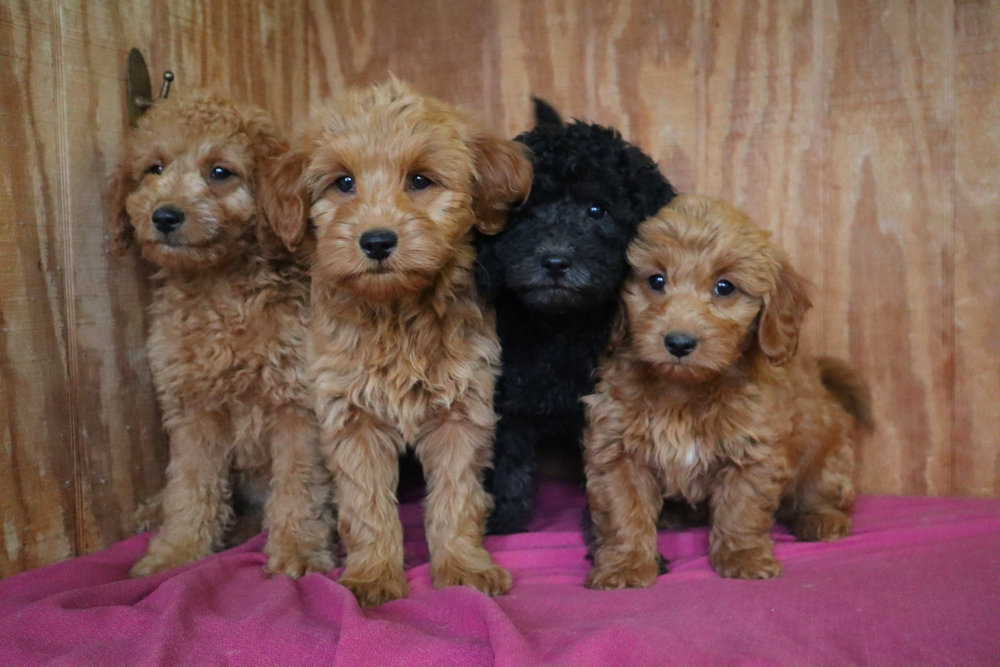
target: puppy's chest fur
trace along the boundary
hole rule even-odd
[[[534,418],[560,429],[578,428],[582,423],[581,397],[591,392],[594,385],[593,373],[599,357],[606,348],[616,305],[607,304],[589,311],[565,316],[546,316],[530,311],[514,297],[500,299],[497,303],[498,332],[503,351],[503,373],[498,382],[497,409],[498,413]]]
[[[169,420],[183,411],[202,411],[230,419],[234,429],[240,430],[239,420],[257,412],[259,417],[271,413],[275,407],[291,403],[308,406],[304,352],[309,291],[307,274],[294,266],[276,270],[260,259],[234,274],[200,278],[183,282],[167,276],[157,289],[151,309],[152,321],[148,344],[150,363],[165,416]]]
[[[692,388],[662,382],[648,387],[644,393],[621,395],[622,408],[631,414],[626,418],[622,441],[623,448],[646,462],[654,468],[668,496],[680,495],[694,503],[708,497],[716,475],[726,466],[742,467],[767,460],[781,466],[777,443],[788,438],[793,430],[794,416],[790,401],[782,404],[774,393],[761,390],[752,384],[728,388],[718,393],[700,394]],[[769,415],[768,419],[747,420],[746,415]]]
[[[340,429],[358,408],[401,432],[406,443],[414,443],[424,433],[427,422],[462,404],[464,410],[476,410],[485,414],[472,415],[477,421],[492,420],[492,395],[494,379],[499,369],[500,353],[492,313],[481,305],[471,290],[442,300],[430,296],[375,308],[363,306],[349,296],[326,291],[311,329],[317,410],[324,429]]]

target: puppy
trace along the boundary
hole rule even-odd
[[[498,331],[503,351],[503,371],[497,385],[495,402],[499,420],[492,473],[487,482],[496,503],[488,525],[491,533],[521,532],[532,511],[537,447],[547,440],[564,437],[578,443],[584,420],[580,398],[593,390],[592,375],[599,355],[604,352],[615,315],[619,290],[627,270],[625,251],[639,223],[670,201],[675,192],[651,159],[612,129],[580,122],[563,124],[558,114],[543,101],[535,99],[538,127],[518,137],[534,153],[534,176],[530,198],[514,211],[507,227],[500,235],[480,238],[477,281],[483,294],[496,304]]]
[[[313,269],[312,369],[322,445],[335,480],[340,535],[346,548],[346,566],[340,580],[364,606],[377,605],[409,593],[403,569],[403,540],[395,495],[399,455],[412,445],[424,469],[428,487],[425,515],[433,584],[437,587],[464,584],[494,596],[506,592],[512,583],[508,572],[493,564],[481,543],[489,499],[482,486],[482,471],[489,461],[495,426],[492,398],[500,354],[493,315],[477,297],[473,275],[473,228],[490,235],[502,229],[510,206],[524,200],[530,187],[531,167],[520,145],[489,135],[468,117],[438,100],[424,97],[396,79],[385,84],[357,91],[321,113],[279,165],[264,195],[286,243],[300,243],[313,227],[317,246]]]
[[[170,461],[162,503],[162,528],[130,575],[148,575],[199,559],[219,548],[232,518],[230,478],[234,466],[237,478],[271,480],[264,521],[268,530],[268,569],[295,577],[307,572],[328,570],[335,565],[329,551],[332,519],[327,508],[328,476],[319,457],[317,429],[305,376],[305,350],[309,292],[308,271],[281,243],[259,212],[255,196],[262,165],[288,148],[275,124],[261,110],[237,105],[207,92],[158,102],[142,119],[111,182],[111,224],[113,247],[120,254],[136,241],[144,257],[158,266],[148,342],[149,360],[170,443]]]
[[[769,242],[769,234],[754,225],[744,213],[720,201],[683,195],[642,225],[628,255],[632,270],[622,292],[627,313],[615,352],[600,365],[595,393],[585,399],[588,424],[584,435],[587,489],[597,546],[586,586],[597,589],[650,586],[657,576],[656,521],[664,496],[679,496],[692,503],[708,500],[711,515],[710,562],[722,577],[757,579],[775,577],[782,571],[768,534],[778,510],[800,540],[837,540],[849,534],[854,492],[852,483],[854,438],[871,424],[869,391],[855,373],[839,360],[795,357],[800,325],[809,304],[804,280],[792,269],[785,254]]]

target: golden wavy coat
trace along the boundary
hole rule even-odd
[[[264,509],[269,570],[295,576],[334,567],[329,545],[333,521],[327,508],[328,476],[318,456],[316,424],[306,377],[305,357],[309,295],[308,275],[298,258],[287,252],[257,208],[256,194],[261,166],[288,148],[275,124],[265,113],[204,91],[156,103],[132,134],[122,162],[111,180],[111,226],[114,248],[120,255],[136,240],[145,258],[158,265],[148,341],[149,361],[170,442],[170,461],[163,498],[163,525],[144,556],[131,570],[132,577],[151,574],[202,558],[221,546],[232,517],[230,480],[232,469],[245,476],[270,479],[271,492]]]
[[[837,360],[795,357],[800,325],[809,304],[805,282],[792,268],[785,254],[741,211],[720,201],[683,195],[642,224],[628,255],[632,271],[622,295],[626,306],[614,352],[601,364],[595,394],[585,398],[588,422],[585,438],[587,488],[597,546],[586,586],[599,589],[650,586],[657,576],[656,523],[665,496],[709,502],[711,516],[710,561],[724,578],[770,578],[782,572],[768,533],[778,512],[800,540],[836,540],[848,534],[853,503],[853,440],[870,422],[868,390],[852,370]]]
[[[366,607],[404,596],[409,592],[403,569],[402,531],[395,497],[399,454],[413,445],[427,475],[426,525],[434,586],[465,584],[495,596],[511,586],[510,574],[493,563],[481,543],[489,500],[482,486],[482,473],[490,458],[495,422],[492,401],[500,354],[493,316],[477,295],[473,280],[472,228],[494,234],[503,227],[509,207],[525,198],[531,183],[531,166],[518,144],[491,136],[471,119],[442,102],[420,95],[396,80],[355,92],[322,111],[276,168],[262,199],[287,226],[277,229],[291,248],[309,239],[310,220],[315,232],[311,358],[322,445],[335,481],[340,534],[347,551],[346,568],[340,580]]]

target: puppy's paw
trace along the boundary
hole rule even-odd
[[[378,576],[372,577],[368,572],[363,576],[353,573],[349,567],[339,579],[339,583],[349,589],[357,599],[360,606],[365,608],[377,606],[393,600],[405,598],[409,592],[409,587],[402,569],[388,566],[381,570]]]
[[[796,538],[802,541],[834,541],[842,539],[850,534],[851,526],[851,519],[844,513],[837,511],[804,514],[798,517],[792,522],[791,529]]]
[[[314,573],[325,573],[337,566],[337,560],[332,553],[323,551],[317,551],[309,553],[281,552],[270,553],[268,561],[264,569],[267,574],[283,574],[293,579],[297,579],[307,574]]]
[[[147,553],[131,568],[129,575],[132,579],[151,575],[182,566],[213,554],[212,548],[198,545],[189,545],[181,547],[165,544],[154,539]]]
[[[589,572],[585,583],[585,587],[596,590],[613,590],[627,588],[646,588],[652,585],[661,572],[666,573],[666,562],[662,557],[658,559],[637,561],[626,563],[617,563],[606,566],[596,567]]]
[[[454,564],[450,564],[436,569],[432,574],[433,583],[435,588],[441,588],[460,585],[471,587],[492,597],[505,594],[512,588],[512,578],[507,570],[495,564],[491,564],[485,567],[470,567]]]
[[[736,550],[732,550],[727,547],[720,547],[712,555],[710,560],[713,567],[719,575],[725,578],[748,579],[768,579],[777,577],[782,573],[783,567],[773,554],[773,549],[764,546]]]

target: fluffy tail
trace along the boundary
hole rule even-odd
[[[874,430],[874,421],[872,413],[872,401],[870,389],[858,372],[846,363],[838,359],[826,357],[821,357],[817,359],[822,384],[841,404],[847,412],[853,416],[858,427],[866,431]]]
[[[562,125],[563,122],[558,112],[546,101],[536,97],[532,97],[535,107],[536,126],[547,125]]]

